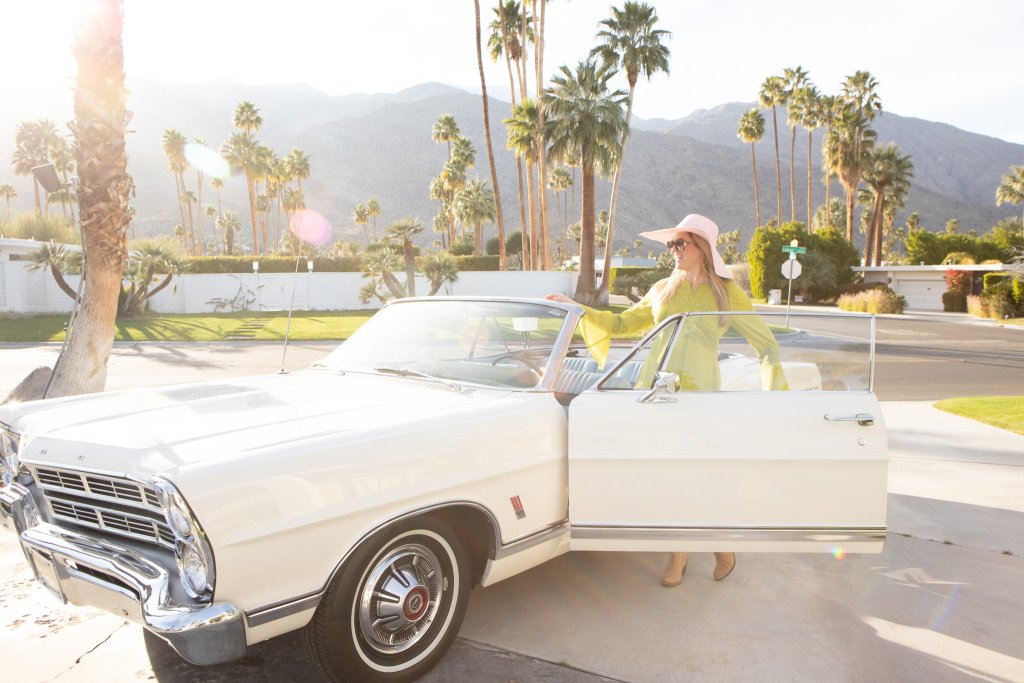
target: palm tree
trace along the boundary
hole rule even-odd
[[[910,188],[910,179],[913,175],[913,165],[909,156],[900,154],[898,147],[891,143],[883,148],[873,150],[869,153],[863,175],[865,183],[873,200],[871,219],[865,241],[865,265],[880,265],[883,224],[883,219],[888,203],[900,202]]]
[[[818,100],[817,113],[816,117],[820,125],[825,127],[825,135],[822,145],[822,159],[823,173],[822,180],[825,187],[825,220],[824,227],[832,227],[831,222],[832,213],[830,209],[831,205],[830,190],[832,178],[837,172],[838,168],[836,155],[838,150],[829,146],[834,142],[830,133],[836,119],[839,108],[839,97],[828,95],[819,95]]]
[[[26,121],[19,123],[16,130],[15,149],[12,158],[15,174],[21,176],[31,176],[35,198],[35,206],[37,215],[42,215],[45,211],[45,203],[41,199],[39,188],[39,183],[32,172],[33,168],[48,163],[50,159],[50,152],[56,145],[58,138],[55,125],[52,121],[45,119],[35,121]]]
[[[197,192],[196,197],[196,206],[198,210],[196,212],[196,234],[194,235],[195,245],[194,253],[198,256],[203,256],[204,241],[202,220],[203,216],[202,207],[202,196],[204,173],[200,167],[196,167]],[[205,148],[206,144],[204,138],[198,137],[194,140],[196,145],[201,146]],[[192,213],[190,206],[190,221]]]
[[[378,201],[375,197],[370,197],[365,204],[365,207],[367,215],[372,221],[372,230],[373,238],[376,239],[376,217],[381,214],[381,207]]]
[[[76,152],[73,145],[66,138],[55,136],[54,140],[55,144],[52,153],[55,170],[62,178],[61,188],[58,192],[64,213],[65,221],[73,225],[75,221],[73,202],[74,196],[69,177],[74,173]]]
[[[297,149],[292,149],[288,155],[286,161],[289,173],[297,182],[298,190],[302,192],[302,181],[308,178],[311,172],[311,165],[309,157],[301,150]]]
[[[996,205],[999,206],[1006,202],[1015,205],[1024,203],[1024,166],[1013,166],[1002,178],[1000,183],[996,191]],[[1024,216],[1022,216],[1022,236],[1024,236]],[[2,191],[2,186],[0,186],[0,191]]]
[[[807,152],[807,231],[812,232],[812,157],[813,131],[822,125],[822,105],[818,89],[812,85],[807,85],[796,90],[793,98],[792,107],[798,109],[800,122],[807,132],[808,137]]]
[[[529,231],[524,231],[524,269],[541,269],[537,259],[538,237],[536,194],[533,168],[539,147],[543,144],[539,124],[538,109],[533,99],[523,99],[512,108],[512,117],[503,120],[508,132],[507,146],[517,158],[525,161],[527,169],[527,194],[529,206]]]
[[[786,104],[785,80],[781,77],[771,75],[763,82],[760,92],[760,103],[763,108],[771,108],[773,117],[773,129],[775,145],[775,160],[777,184],[777,223],[781,225],[781,171],[780,167],[776,107]]]
[[[6,220],[9,221],[11,216],[10,203],[13,198],[17,197],[17,193],[16,189],[13,185],[4,183],[6,184],[0,184],[0,199],[4,199],[6,206]]]
[[[794,99],[796,92],[806,84],[808,73],[799,66],[784,69],[785,93],[787,105],[787,122],[791,130],[790,167],[791,213],[791,221],[796,221],[795,206],[795,146],[796,128],[802,121],[803,111],[801,107],[795,106]]]
[[[242,101],[236,107],[233,117],[233,123],[234,127],[244,132],[255,134],[262,127],[263,120],[259,113],[259,109],[250,101]]]
[[[878,85],[877,81],[867,71],[858,71],[846,78],[842,88],[842,111],[837,118],[837,125],[845,129],[844,134],[849,149],[840,155],[840,178],[847,193],[847,238],[852,244],[853,232],[852,226],[853,203],[864,165],[874,143],[876,135],[868,126],[882,110],[881,100],[875,91]]]
[[[221,196],[221,191],[223,187],[223,179],[215,177],[211,181],[211,187],[216,191],[217,195],[217,214],[219,218],[222,215]]]
[[[168,286],[181,269],[181,263],[171,251],[161,244],[153,242],[147,242],[136,247],[129,255],[125,270],[128,277],[128,286],[121,297],[120,316],[129,318],[141,316],[144,311],[144,302],[157,294]],[[151,289],[156,273],[164,274],[163,280],[155,288]]]
[[[443,114],[438,117],[433,126],[431,139],[435,142],[442,142],[447,143],[449,161],[452,156],[452,142],[460,137],[460,130],[453,114]]]
[[[622,10],[611,7],[612,16],[600,22],[605,28],[596,35],[599,45],[591,50],[590,57],[599,57],[605,67],[620,67],[625,71],[629,87],[624,131],[613,178],[609,210],[608,237],[605,250],[602,279],[597,294],[598,302],[607,303],[611,271],[610,265],[613,245],[618,191],[624,154],[627,143],[637,80],[641,74],[650,81],[656,73],[663,72],[668,76],[670,49],[662,43],[671,37],[671,32],[654,28],[659,20],[654,8],[647,4],[625,0]]]
[[[552,266],[550,224],[545,180],[547,176],[547,163],[545,146],[542,141],[537,147],[536,164],[539,217],[537,249],[541,258],[540,269],[550,270]],[[544,39],[546,8],[547,0],[532,0],[534,44],[535,86],[535,101],[537,105],[537,124],[539,132],[543,130],[545,122],[543,95],[544,72],[543,71]]]
[[[186,191],[183,174],[187,166],[187,160],[184,153],[186,142],[185,136],[175,129],[164,129],[161,141],[161,147],[168,159],[169,167],[175,179],[178,204],[182,225],[187,230],[188,222],[185,211],[185,201],[184,197]],[[185,239],[186,253],[190,253],[189,239]]]
[[[500,193],[490,131],[489,114],[489,104],[484,70],[483,66],[480,11],[479,0],[474,0],[476,45],[478,69],[481,86],[483,117],[483,124],[494,197],[499,243],[499,271],[505,271],[504,227]]]
[[[494,194],[484,181],[478,179],[468,183],[455,197],[455,211],[460,220],[465,224],[472,224],[474,228],[474,254],[478,256],[483,255],[483,223],[496,221],[496,210]]]
[[[424,275],[432,284],[428,296],[435,296],[444,283],[455,283],[458,279],[458,267],[455,258],[446,251],[442,250],[431,253],[421,260],[421,269]]]
[[[623,107],[626,103],[627,95],[623,90],[608,91],[608,81],[615,72],[611,69],[598,67],[592,59],[578,64],[574,73],[565,65],[552,79],[552,86],[545,91],[545,108],[549,115],[544,133],[549,144],[552,157],[563,161],[572,153],[580,154],[582,168],[582,219],[580,273],[574,298],[583,303],[593,303],[595,299],[594,264],[595,208],[594,178],[599,165],[612,166],[617,156],[622,136],[626,128]]]
[[[388,237],[392,239],[401,240],[402,243],[406,274],[406,294],[411,297],[416,296],[415,289],[415,259],[412,246],[412,237],[424,230],[421,220],[408,216],[402,219],[390,225],[387,230]]]
[[[259,144],[250,132],[236,132],[231,135],[221,148],[221,153],[231,166],[233,173],[241,172],[245,174],[248,193],[253,243],[252,247],[254,255],[259,255],[259,238],[257,233],[256,216],[256,179],[260,163],[258,148]]]
[[[509,79],[511,102],[513,109],[517,103],[515,82],[512,71],[512,64],[516,63],[516,73],[521,75],[519,68],[520,61],[525,59],[525,43],[533,37],[532,30],[528,29],[524,34],[520,29],[525,23],[525,17],[521,15],[519,3],[514,0],[499,1],[494,10],[495,18],[490,25],[491,33],[488,42],[490,55],[493,62],[504,54]],[[522,234],[527,231],[526,202],[523,178],[522,160],[516,156],[518,200]],[[504,249],[503,241],[498,253]]]
[[[571,178],[568,172],[562,168],[553,168],[548,175],[548,187],[557,195],[561,195],[561,200],[556,199],[556,207],[559,223],[559,253],[565,253],[565,229],[567,216],[566,197],[567,191],[571,185]]]
[[[124,84],[122,31],[123,21],[121,0],[107,0],[93,4],[91,13],[84,13],[75,27],[73,52],[78,66],[73,131],[78,152],[79,199],[81,226],[87,258],[85,264],[80,314],[73,318],[68,330],[65,347],[57,361],[46,395],[52,397],[102,391],[105,385],[107,360],[112,347],[116,313],[124,262],[127,255],[128,202],[134,184],[126,169],[126,92]]]
[[[756,225],[760,226],[759,194],[755,150],[754,145],[764,137],[765,119],[757,108],[752,108],[741,116],[737,133],[738,137],[744,142],[750,144],[753,173],[755,201]]]
[[[218,217],[217,222],[218,229],[224,234],[224,254],[229,255],[234,255],[234,237],[236,232],[242,229],[241,219],[235,211],[228,211],[223,213]]]
[[[73,300],[77,299],[78,294],[65,280],[63,273],[71,270],[73,256],[77,256],[78,265],[81,266],[81,253],[77,251],[73,254],[65,245],[50,241],[40,245],[37,249],[26,255],[29,270],[33,272],[48,268],[57,286]]]
[[[366,207],[364,204],[360,203],[355,206],[353,210],[353,219],[356,224],[363,226],[364,234],[368,245],[370,242],[369,234],[366,229],[366,225],[368,221],[368,215]]]

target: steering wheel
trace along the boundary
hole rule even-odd
[[[528,357],[529,350],[521,350],[517,351],[511,351],[498,354],[491,360],[490,365],[494,366],[498,365],[500,361],[507,359],[515,361],[524,365],[536,375],[538,379],[543,375],[543,369],[534,361]]]

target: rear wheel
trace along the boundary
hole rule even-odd
[[[357,548],[330,586],[305,632],[306,644],[313,662],[323,674],[333,681],[411,681],[425,674],[444,656],[457,634],[467,608],[470,577],[468,558],[461,539],[450,525],[438,519],[423,517],[389,527],[375,534]]]

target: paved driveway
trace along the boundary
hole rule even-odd
[[[845,556],[777,554],[740,554],[736,572],[722,583],[711,580],[712,556],[694,554],[682,586],[667,590],[658,584],[664,556],[645,553],[572,553],[489,588],[475,590],[457,647],[425,681],[745,681],[752,680],[819,681],[958,680],[1024,681],[1024,438],[935,411],[928,402],[883,402],[890,440],[889,536],[882,555]],[[297,636],[289,635],[254,647],[242,662],[205,669],[193,667],[158,647],[148,658],[141,629],[97,610],[58,606],[30,577],[14,538],[0,534],[0,652],[4,652],[5,681],[309,681],[315,677]],[[246,373],[280,368],[280,348],[262,345],[149,345],[117,348],[111,362],[110,387]],[[55,348],[0,349],[0,387],[14,361],[45,364]],[[297,344],[289,352],[288,368],[305,366],[330,345]]]

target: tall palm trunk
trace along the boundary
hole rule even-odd
[[[760,218],[759,199],[758,181],[754,143],[750,142],[753,173],[755,200],[756,226],[757,224],[758,228],[761,224]]]
[[[547,190],[547,167],[545,146],[541,138],[537,145],[537,165],[538,171],[540,220],[539,233],[542,270],[552,270],[552,252]],[[545,122],[543,99],[543,65],[544,41],[544,27],[546,8],[546,0],[540,0],[540,13],[537,12],[537,0],[533,0],[535,30],[535,80],[538,117],[538,129],[543,130]]]
[[[483,99],[483,136],[487,143],[487,162],[490,167],[490,186],[495,192],[495,211],[498,224],[498,270],[507,270],[505,262],[505,218],[502,212],[502,191],[498,184],[498,171],[495,165],[495,149],[490,140],[490,111],[487,100],[487,83],[483,75],[483,51],[480,39],[480,0],[473,0],[473,8],[476,13],[476,66],[480,73],[480,92]],[[483,239],[483,229],[477,226],[478,240],[482,245]],[[479,253],[483,251],[478,249]]]
[[[524,254],[528,252],[529,256],[530,270],[540,270],[537,258],[537,215],[534,165],[528,158],[526,163],[527,175],[527,192],[529,208],[529,250],[524,246]]]
[[[259,243],[256,220],[255,189],[255,182],[250,170],[245,170],[246,178],[251,220],[253,247],[253,255],[260,255]]]
[[[179,173],[173,172],[175,180],[178,199],[179,212],[181,219],[182,228],[186,233],[187,238],[188,224],[185,213],[185,208],[184,203],[185,201],[182,184],[182,180]],[[191,255],[189,248],[188,240],[186,238],[183,243],[185,249],[186,255]]]
[[[812,233],[812,221],[813,217],[812,212],[812,170],[811,166],[812,162],[811,150],[812,140],[812,130],[808,129],[807,164],[807,220],[806,229],[808,233]]]
[[[128,200],[133,183],[126,170],[125,138],[126,120],[122,33],[122,0],[106,0],[95,4],[91,12],[80,19],[75,28],[74,54],[78,65],[73,132],[76,138],[80,212],[85,254],[81,309],[67,333],[67,342],[56,364],[46,396],[54,397],[102,391],[105,387],[107,361],[112,347],[117,305],[123,267],[127,254]]]
[[[524,191],[522,160],[518,156],[516,157],[517,181],[521,227],[520,232],[524,239],[527,231],[526,210],[526,205]],[[515,110],[516,102],[515,84],[512,73],[512,62],[506,50],[506,63],[509,77],[512,112]],[[521,240],[521,258],[523,261],[522,268],[526,271],[526,255],[525,242]],[[504,244],[499,248],[504,250]]]
[[[627,109],[625,121],[626,127],[623,134],[618,162],[614,172],[609,210],[608,225],[606,238],[601,282],[596,293],[596,301],[602,305],[607,305],[609,298],[611,259],[613,248],[613,235],[617,204],[617,196],[625,150],[629,136],[629,131],[636,79],[630,77],[629,82],[630,87],[627,102]]]
[[[594,161],[583,161],[582,178],[582,220],[581,227],[579,276],[575,293],[573,297],[576,301],[588,305],[594,303],[595,290],[594,257],[595,221],[594,200],[595,182]],[[587,155],[586,149],[583,155]]]
[[[874,266],[875,250],[874,252],[876,227],[880,222],[881,214],[884,202],[884,188],[877,188],[872,209],[872,215],[865,238],[864,253],[864,266]]]
[[[781,172],[779,156],[779,147],[777,125],[776,107],[772,105],[773,123],[773,130],[775,146],[775,160],[777,184],[777,223],[781,226]]]
[[[795,155],[795,147],[796,127],[792,125],[791,130],[790,168],[791,214],[791,221],[796,221],[795,206],[795,165],[794,161]]]
[[[202,203],[202,196],[203,174],[201,171],[197,171],[197,205],[196,209],[197,213],[197,230],[198,234],[197,241],[197,248],[196,255],[203,256],[203,233],[202,220],[203,216]]]

